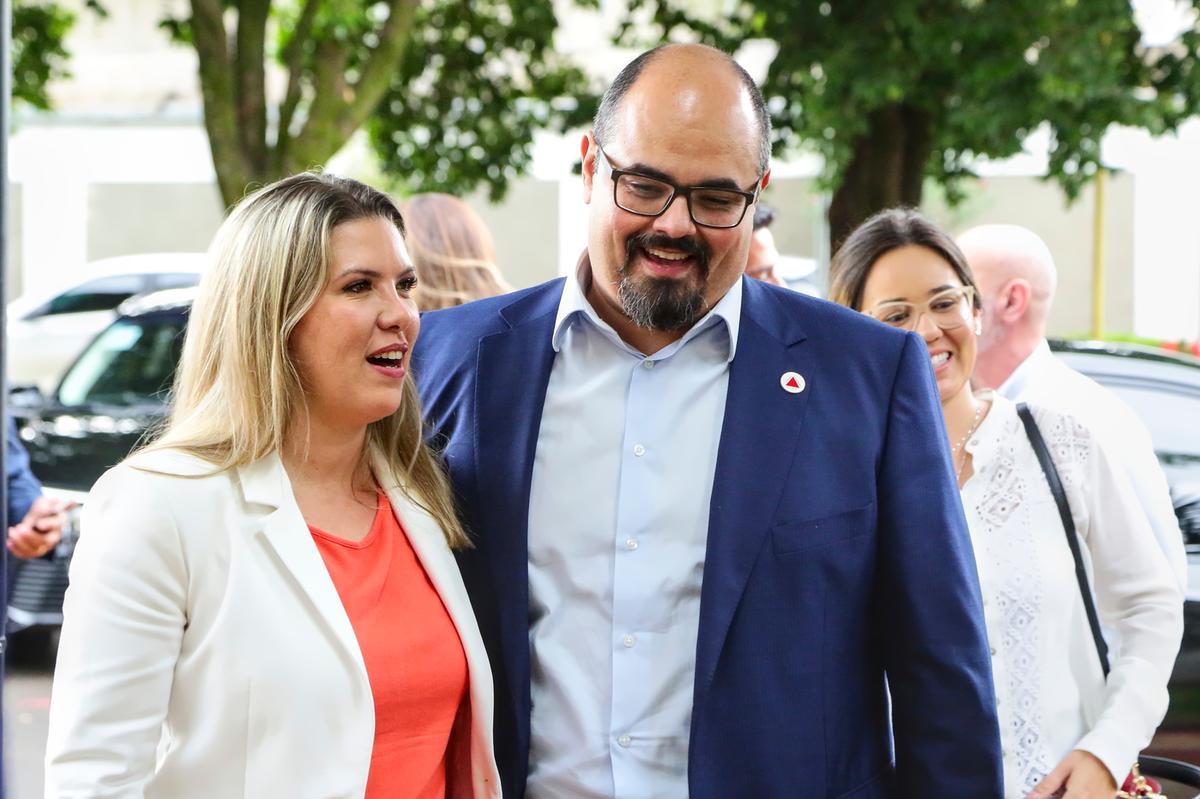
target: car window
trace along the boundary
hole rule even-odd
[[[1200,426],[1192,421],[1200,418],[1200,394],[1184,389],[1177,390],[1167,383],[1148,383],[1143,381],[1124,379],[1119,382],[1113,381],[1104,381],[1105,385],[1132,407],[1149,430],[1156,451],[1166,453],[1180,453],[1200,456]]]
[[[197,285],[199,281],[200,275],[196,273],[164,273],[150,276],[151,284],[151,290],[155,291],[160,290],[191,287]]]
[[[34,319],[47,316],[95,311],[113,310],[126,299],[145,290],[145,276],[138,274],[130,274],[101,278],[84,283],[54,297],[48,302],[26,315],[25,319]]]
[[[134,406],[162,403],[171,383],[182,346],[185,316],[181,314],[154,314],[144,317],[119,319],[93,340],[63,378],[58,393],[59,402],[68,407],[94,403],[123,406]]]

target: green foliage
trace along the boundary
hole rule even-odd
[[[420,5],[413,36],[402,63],[381,106],[368,124],[369,137],[386,171],[401,189],[412,191],[443,191],[460,194],[485,185],[493,202],[502,198],[509,181],[529,168],[534,133],[540,129],[565,130],[589,121],[599,101],[580,69],[566,62],[553,48],[553,36],[557,23],[550,0],[476,0],[470,3],[440,0]]]
[[[650,38],[703,41],[733,51],[745,39],[770,38],[779,45],[762,88],[772,111],[777,154],[808,146],[825,157],[827,186],[838,187],[867,129],[869,114],[887,106],[905,106],[928,116],[931,149],[923,173],[946,187],[952,200],[974,157],[1004,158],[1020,152],[1025,137],[1044,123],[1051,131],[1049,172],[1073,198],[1100,167],[1100,139],[1111,124],[1143,127],[1154,133],[1169,131],[1200,109],[1200,22],[1168,48],[1149,49],[1144,46],[1128,0],[740,0],[725,19],[698,19],[686,10],[695,4],[666,0],[632,0],[631,18],[648,15],[658,23]],[[627,27],[622,41],[635,41],[639,32]],[[1184,5],[1200,9],[1200,0],[1185,0]]]
[[[422,0],[417,5],[397,66],[392,70],[385,94],[364,125],[387,179],[400,191],[440,191],[462,194],[484,186],[493,200],[501,199],[511,180],[529,168],[534,133],[540,129],[564,130],[589,120],[599,99],[583,72],[563,58],[552,46],[557,23],[552,0]],[[278,169],[294,168],[303,128],[328,130],[340,124],[346,107],[319,101],[318,94],[358,88],[369,58],[377,50],[388,13],[388,3],[357,0],[275,0],[272,5],[267,52],[291,74],[288,96],[276,118],[284,120],[288,151],[274,154]],[[195,45],[190,17],[164,19],[161,26],[180,44]],[[221,0],[224,7],[240,12],[247,0]],[[340,68],[332,76],[328,65],[340,60]],[[258,180],[275,178],[267,168]]]
[[[65,38],[75,20],[74,15],[53,3],[27,1],[14,3],[12,11],[12,53],[13,75],[12,91],[14,100],[44,110],[51,107],[46,87],[52,80],[69,77],[67,64],[69,57],[64,45]]]

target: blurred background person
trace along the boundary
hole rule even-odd
[[[6,417],[6,453],[7,505],[5,519],[7,557],[6,578],[7,587],[2,594],[6,604],[23,560],[50,556],[61,539],[69,504],[62,501],[43,496],[41,485],[30,469],[29,456],[21,444],[12,417]]]
[[[1055,295],[1057,272],[1052,254],[1043,240],[1032,231],[1017,225],[991,224],[968,229],[957,241],[978,284],[982,306],[983,333],[979,339],[978,359],[973,379],[976,386],[991,388],[1013,402],[1031,402],[1065,411],[1084,423],[1110,452],[1127,477],[1181,588],[1187,589],[1187,560],[1181,533],[1164,474],[1156,458],[1148,430],[1134,412],[1112,392],[1066,365],[1052,354],[1046,339],[1047,320]]]
[[[976,363],[982,316],[977,288],[962,254],[952,239],[915,211],[897,208],[872,217],[849,236],[831,262],[831,298],[889,325],[918,333],[925,340],[941,399],[950,459],[957,476],[980,575],[1002,737],[1006,799],[1046,798],[1065,785],[1069,796],[1112,797],[1164,716],[1168,705],[1167,683],[1182,636],[1182,596],[1124,474],[1086,426],[1058,410],[1032,405],[1033,415],[1051,449],[1062,480],[1101,619],[1118,630],[1124,644],[1105,677],[1055,500],[1013,402],[989,390],[973,392],[970,381]]]
[[[509,292],[513,289],[503,278],[498,267],[492,235],[479,215],[466,203],[451,195],[440,193],[415,194],[403,204],[402,209],[407,229],[406,241],[417,271],[418,283],[413,296],[421,312],[456,306],[468,302]]]
[[[494,799],[500,795],[492,746],[492,685],[488,661],[451,548],[467,546],[444,476],[422,439],[422,418],[407,366],[421,324],[411,295],[416,284],[400,214],[389,197],[354,180],[302,173],[244,198],[220,229],[191,313],[168,425],[159,440],[102,476],[90,495],[72,568],[51,703],[46,776],[46,796],[195,798],[240,796]]]
[[[780,257],[770,226],[776,220],[776,212],[772,207],[760,201],[755,208],[752,225],[753,229],[745,272],[748,276],[775,285],[785,285],[774,272]]]

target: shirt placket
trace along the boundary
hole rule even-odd
[[[653,622],[650,616],[655,606],[655,597],[649,595],[647,589],[661,584],[655,575],[655,544],[652,518],[647,511],[657,506],[652,495],[656,462],[660,463],[660,441],[649,423],[649,404],[655,400],[657,375],[665,366],[665,362],[645,359],[633,366],[628,385],[625,424],[617,499],[613,593],[612,671],[610,746],[615,795],[624,796],[637,794],[637,750],[640,744],[638,723],[644,720],[649,699],[644,693],[645,687],[653,683],[648,673],[654,662]]]

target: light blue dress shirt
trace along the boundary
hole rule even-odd
[[[701,590],[712,486],[725,406],[730,363],[735,355],[742,296],[741,280],[679,340],[648,357],[626,344],[587,302],[580,281],[591,281],[588,262],[565,284],[553,334],[555,356],[540,425],[533,470],[529,514],[529,560],[532,733],[527,795],[533,799],[557,797],[686,797],[688,751]]]

